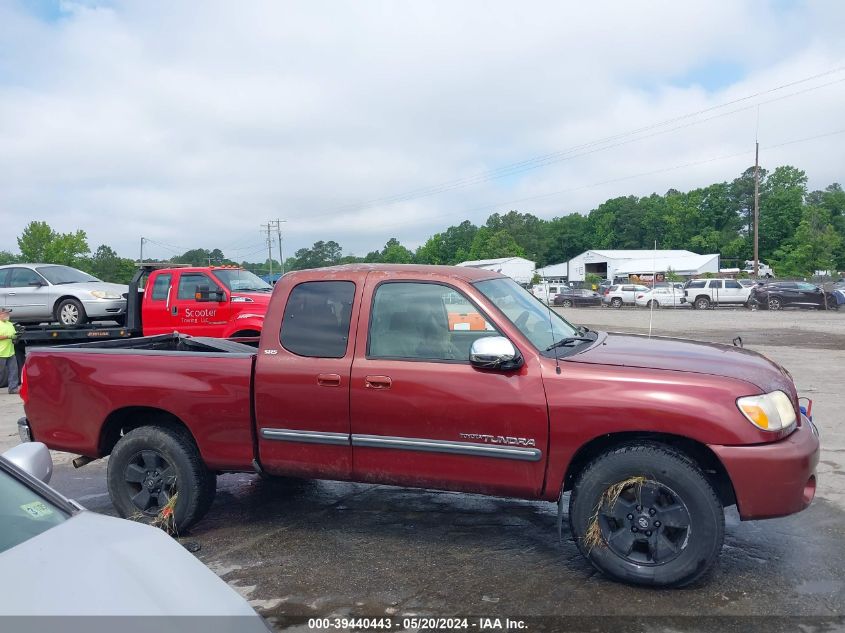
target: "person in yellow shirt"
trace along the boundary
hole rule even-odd
[[[13,325],[9,319],[10,315],[10,310],[4,307],[0,307],[0,369],[3,369],[8,381],[8,390],[10,394],[15,394],[19,392],[19,381],[17,361],[13,341],[16,336],[16,331]]]

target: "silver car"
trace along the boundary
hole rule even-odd
[[[82,325],[90,320],[110,320],[122,325],[125,320],[128,286],[104,282],[86,273],[67,266],[51,264],[13,264],[0,267],[0,304],[12,310],[12,321],[22,323],[57,322],[66,326]]]
[[[9,616],[204,616],[200,622],[204,631],[246,631],[267,633],[269,627],[241,596],[162,530],[143,524],[89,512],[45,484],[52,474],[52,460],[46,445],[39,443],[23,443],[0,456],[0,577],[7,579],[0,594],[0,615]],[[114,622],[106,623],[90,630],[113,630]],[[153,628],[168,630],[160,619]],[[196,628],[179,626],[180,631],[192,631]],[[179,624],[191,624],[192,620],[182,619]]]

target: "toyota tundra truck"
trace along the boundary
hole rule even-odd
[[[800,407],[790,373],[761,354],[728,345],[594,331],[573,325],[506,276],[481,269],[414,265],[351,265],[288,274],[274,287],[257,350],[231,341],[173,334],[33,350],[26,361],[22,391],[26,417],[19,421],[20,437],[79,455],[76,465],[108,456],[108,490],[116,510],[124,517],[169,518],[180,531],[191,527],[211,509],[218,474],[233,471],[469,492],[558,503],[560,515],[568,491],[568,523],[577,547],[597,569],[618,580],[642,585],[679,586],[698,580],[717,561],[724,537],[724,507],[735,505],[743,521],[783,516],[804,510],[815,497],[819,433]]]

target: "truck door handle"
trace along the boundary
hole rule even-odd
[[[390,389],[392,382],[391,377],[376,375],[365,376],[365,387],[372,389]]]
[[[174,316],[176,316],[178,312],[178,308],[177,306],[173,306],[172,308],[171,306],[171,314]]]
[[[323,386],[331,386],[336,387],[341,385],[341,378],[339,374],[318,374],[317,379],[318,385]]]

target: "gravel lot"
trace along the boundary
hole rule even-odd
[[[207,518],[181,540],[199,549],[196,555],[241,593],[280,630],[307,630],[308,616],[424,614],[442,616],[462,614],[507,617],[548,617],[532,621],[531,629],[648,630],[695,625],[696,630],[794,630],[799,624],[814,630],[841,630],[845,625],[845,430],[844,420],[845,312],[752,312],[741,309],[694,310],[596,309],[560,310],[570,320],[595,329],[647,333],[651,318],[653,335],[677,336],[729,343],[738,334],[746,346],[763,353],[785,366],[793,374],[801,394],[814,398],[814,418],[821,431],[822,449],[817,500],[807,511],[785,519],[740,523],[733,509],[728,511],[725,547],[717,570],[695,586],[678,591],[658,591],[630,587],[607,581],[585,563],[564,529],[562,541],[558,541],[554,504],[348,483],[269,481],[245,473],[220,476],[218,497]],[[70,456],[56,453],[53,486],[95,511],[114,514],[105,487],[105,459],[75,471],[69,463]],[[0,398],[0,449],[16,444],[15,420],[23,414],[19,398],[1,393]],[[836,621],[784,620],[790,615],[836,617]],[[658,627],[650,618],[656,615],[682,618]],[[614,615],[621,619],[594,620],[597,615]],[[699,616],[728,616],[704,621]]]

